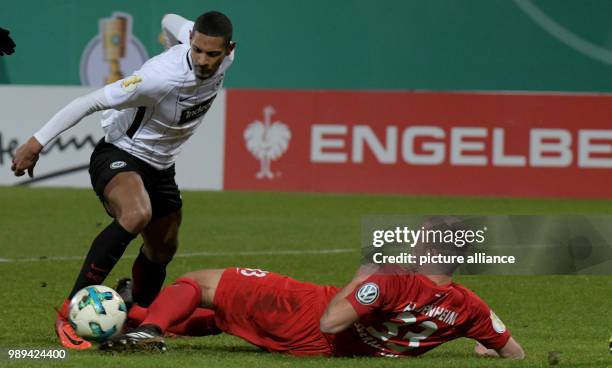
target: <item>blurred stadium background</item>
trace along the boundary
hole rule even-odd
[[[185,211],[180,254],[170,267],[168,281],[191,269],[237,265],[267,268],[309,281],[340,284],[347,281],[358,263],[362,216],[374,214],[612,214],[612,96],[612,2],[604,0],[512,0],[256,1],[105,1],[23,0],[2,2],[0,26],[9,30],[17,45],[16,54],[0,58],[0,282],[0,347],[54,346],[53,311],[70,286],[92,238],[108,220],[90,187],[86,167],[94,143],[102,136],[98,115],[92,115],[48,147],[37,167],[34,180],[12,177],[10,166],[12,152],[57,111],[74,98],[103,85],[111,75],[111,64],[118,63],[123,76],[128,76],[148,58],[164,51],[159,39],[161,16],[174,12],[192,19],[208,9],[222,10],[234,21],[237,59],[225,78],[225,88],[177,164],[179,186],[184,187]],[[546,367],[549,353],[560,357],[560,367],[612,367],[606,344],[612,330],[611,275],[479,276],[459,278],[491,304],[524,346],[529,358],[520,366]],[[174,365],[207,362],[216,366],[356,366],[406,364],[368,359],[327,361],[262,355],[231,336],[206,339],[179,339],[170,343],[176,352],[157,359],[145,356],[119,358],[125,366]],[[473,367],[514,366],[508,362],[474,361],[469,341],[456,341],[409,364],[426,367]],[[117,360],[87,352],[72,355],[65,364],[101,366]],[[128,273],[138,245],[136,240],[108,280],[107,284]]]

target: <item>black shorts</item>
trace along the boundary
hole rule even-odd
[[[179,189],[175,181],[175,170],[174,165],[165,170],[158,170],[142,160],[107,142],[103,138],[96,146],[91,156],[89,170],[92,185],[94,190],[103,204],[105,203],[104,194],[105,187],[116,174],[123,172],[135,172],[140,175],[150,199],[152,207],[152,220],[157,219],[174,212],[182,208],[182,201]]]

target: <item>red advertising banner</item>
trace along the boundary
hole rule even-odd
[[[612,95],[592,95],[495,93],[374,92],[341,91],[229,90],[227,102],[224,188],[231,190],[260,190],[450,195],[598,198],[612,198]]]

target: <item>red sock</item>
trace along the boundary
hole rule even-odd
[[[214,311],[204,308],[196,308],[190,316],[176,324],[168,327],[168,332],[179,335],[186,336],[202,336],[215,335],[223,332],[216,326]],[[128,316],[129,324],[135,327],[140,325],[145,319],[147,317],[148,309],[134,304],[130,309]]]
[[[155,324],[165,331],[172,325],[183,320],[192,314],[201,302],[201,289],[195,280],[187,278],[179,278],[171,285],[163,289],[153,303],[149,306],[147,316],[141,324]]]
[[[181,322],[168,328],[168,331],[175,334],[185,336],[205,336],[218,334],[222,332],[216,325],[215,320],[215,314],[213,310],[202,308],[196,308],[192,314],[188,318]]]
[[[145,318],[146,318],[148,311],[148,309],[140,306],[136,304],[133,304],[130,309],[128,313],[128,320],[130,325],[134,325],[136,326],[140,325]]]

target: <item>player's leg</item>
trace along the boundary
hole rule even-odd
[[[175,282],[172,286],[176,286],[180,281],[185,282],[192,287],[176,293],[178,293],[178,297],[191,299],[193,294],[200,294],[200,303],[196,306],[199,308],[212,308],[215,294],[222,275],[225,270],[221,269],[204,269],[198,271],[190,272],[184,275]],[[141,324],[146,318],[151,309],[135,305],[130,309],[128,318],[134,321],[136,325]],[[164,305],[163,299],[170,300],[176,295],[168,293],[178,290],[176,287],[169,290],[167,286],[156,298],[153,303],[156,304]]]
[[[214,312],[200,306],[212,305],[215,291],[224,270],[203,270],[189,273],[179,278],[172,284],[162,290],[146,311],[146,316],[139,327],[108,341],[101,345],[102,350],[148,349],[165,350],[165,344],[162,337],[165,332],[171,330],[171,325],[177,333],[193,335],[197,333],[200,336],[221,333],[215,323]],[[145,309],[135,305],[130,312],[130,318],[138,318],[138,314],[142,315]]]
[[[147,188],[151,201],[153,219],[142,232],[144,243],[132,268],[133,286],[132,295],[134,303],[144,307],[149,306],[161,289],[166,275],[166,266],[172,259],[177,250],[179,230],[182,218],[182,199],[174,178],[174,167],[155,173],[155,177]]]
[[[204,269],[202,270],[190,272],[182,276],[182,278],[191,279],[195,281],[201,290],[201,302],[200,306],[206,308],[214,308],[213,302],[222,276],[226,269]]]
[[[215,312],[209,308],[198,307],[185,319],[168,327],[166,333],[183,336],[199,337],[204,336],[216,335],[222,332],[217,326],[215,320]],[[148,312],[148,308],[145,308],[135,305],[129,310],[129,321],[135,326],[139,326],[146,319]]]
[[[141,325],[151,310],[153,316],[157,310],[163,312],[165,308],[166,303],[171,304],[170,302],[176,297],[180,299],[197,300],[197,295],[200,295],[200,303],[182,303],[185,307],[186,311],[182,310],[178,313],[179,317],[171,316],[172,321],[160,323],[163,325],[175,326],[176,321],[180,321],[183,315],[189,314],[188,311],[192,309],[190,305],[194,304],[196,309],[208,309],[212,308],[216,290],[224,270],[222,269],[206,269],[187,273],[177,280],[174,284],[162,290],[153,303],[156,307],[152,309],[135,305],[130,309],[128,317],[135,325]],[[179,288],[183,282],[191,287]],[[167,315],[173,313],[163,313]]]
[[[67,318],[69,301],[78,290],[89,285],[102,283],[124,252],[129,243],[146,225],[151,217],[151,205],[141,177],[139,173],[142,169],[140,163],[123,151],[110,144],[101,141],[96,147],[92,156],[89,169],[94,189],[105,205],[107,210],[114,220],[97,235],[92,244],[73,287],[67,298],[59,311],[56,323],[56,332],[62,344],[67,347],[77,349],[82,349],[90,347],[90,343],[78,337],[68,322]]]
[[[151,204],[140,175],[135,172],[121,172],[112,178],[104,190],[105,206],[114,219],[94,240],[70,295],[69,299],[79,290],[87,286],[103,282],[114,266],[121,257],[130,241],[145,228],[151,217]]]
[[[220,269],[205,269],[185,274],[169,286],[165,287],[148,309],[136,305],[130,310],[129,318],[136,321],[140,324],[153,324],[159,326],[161,330],[181,335],[192,336],[202,336],[220,333],[214,322],[214,312],[211,308],[216,290],[224,270]]]
[[[144,242],[136,259],[133,264],[132,271],[133,286],[132,293],[133,302],[143,307],[148,307],[160,291],[165,279],[166,273],[166,268],[176,252],[178,245],[178,233],[182,216],[181,209],[151,222],[142,233]]]
[[[148,309],[146,318],[143,320],[142,325],[152,324],[158,326],[162,332],[166,331],[169,327],[178,323],[189,317],[199,307],[211,308],[216,290],[224,270],[222,269],[207,269],[188,273],[176,280],[173,284],[165,288],[150,306]]]

